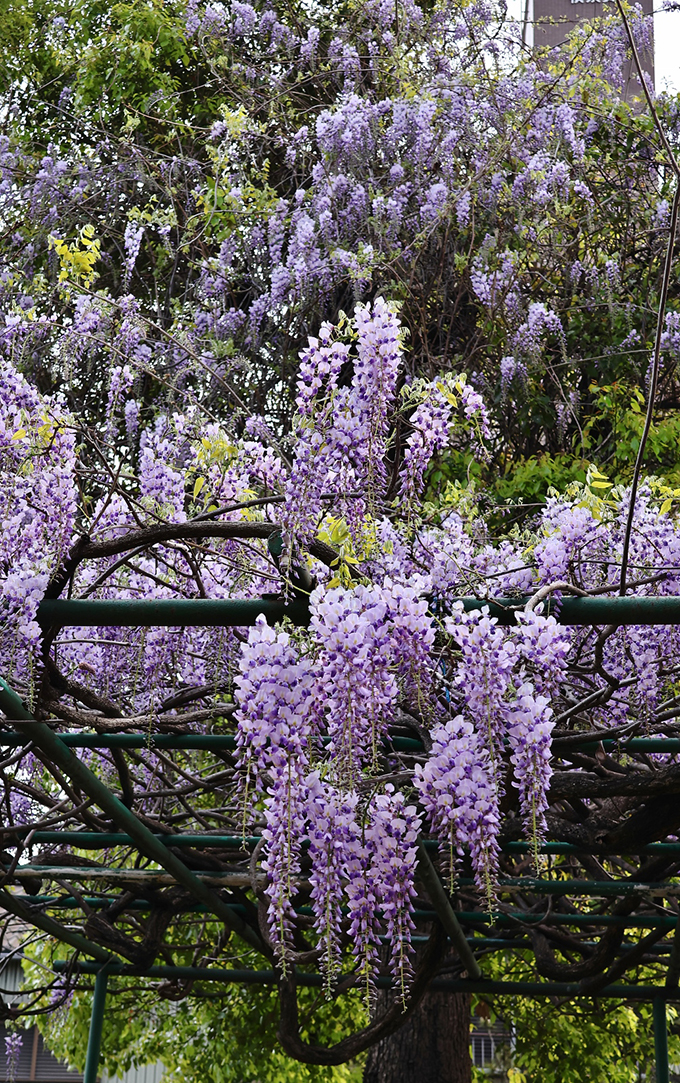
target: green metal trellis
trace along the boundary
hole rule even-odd
[[[35,831],[32,842],[61,841],[91,849],[131,844],[163,868],[195,897],[197,907],[213,914],[254,947],[259,943],[236,906],[226,904],[169,849],[189,845],[231,846],[242,841],[231,836],[195,835],[154,836],[69,749],[144,748],[227,750],[236,747],[230,735],[59,734],[32,718],[20,699],[0,677],[0,708],[17,730],[0,733],[0,747],[19,747],[29,739],[106,811],[122,831],[110,833]],[[43,600],[38,611],[38,621],[45,627],[90,626],[242,627],[252,625],[261,613],[272,623],[287,617],[301,626],[309,622],[308,608],[303,599],[264,598],[252,600],[167,599],[163,600]],[[584,993],[578,984],[551,982],[492,982],[483,978],[471,949],[485,938],[466,939],[458,921],[489,922],[489,915],[472,912],[455,914],[427,856],[428,840],[421,847],[421,870],[437,913],[467,967],[469,977],[458,980],[436,979],[431,988],[449,992],[500,993],[534,996],[600,996],[652,1001],[657,1083],[669,1083],[666,1014],[666,1000],[680,999],[676,985],[668,981],[665,987],[613,985],[594,993]],[[84,1083],[96,1083],[108,974],[137,974],[146,978],[193,978],[197,980],[274,983],[277,975],[269,971],[235,971],[195,967],[153,967],[140,971],[119,961],[85,938],[73,933],[70,944],[96,961],[78,961],[77,969],[96,976]],[[623,624],[680,624],[680,597],[632,597],[570,597],[544,603],[561,623],[574,625]],[[524,877],[506,879],[500,889],[604,895],[658,890],[660,885],[598,881],[553,881]],[[461,598],[465,611],[486,607],[501,625],[511,625],[524,600]],[[604,747],[643,751],[680,752],[679,738],[636,738],[620,741],[604,738]],[[37,914],[3,889],[0,898],[8,910],[28,912],[27,920],[37,923]],[[592,926],[620,922],[628,927],[648,927],[646,920],[593,915]],[[656,843],[640,848],[640,854],[680,854],[680,843]],[[540,848],[544,853],[559,854],[584,852],[569,843],[550,843]],[[411,738],[394,738],[391,743],[396,750],[417,751],[421,743]],[[574,925],[588,925],[588,915],[552,915]],[[300,985],[321,985],[321,976],[301,973],[296,976]],[[526,914],[497,915],[500,923],[528,922]],[[508,853],[528,853],[527,843],[507,843]],[[676,919],[659,916],[656,921],[671,929]],[[52,920],[44,916],[39,926],[47,930]],[[378,985],[389,985],[389,979],[379,979]]]

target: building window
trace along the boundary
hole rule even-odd
[[[495,1048],[495,1044],[493,1039],[490,1035],[477,1033],[472,1035],[472,1048],[473,1062],[475,1066],[481,1068],[490,1063],[493,1059]]]

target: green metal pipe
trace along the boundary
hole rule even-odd
[[[425,848],[421,842],[418,846],[418,873],[430,897],[431,902],[438,916],[443,928],[450,940],[468,974],[473,978],[480,978],[482,974],[478,963],[473,954],[452,908],[449,898],[433,865]]]
[[[56,844],[73,846],[79,849],[106,849],[118,846],[130,846],[134,844],[132,835],[120,832],[99,832],[46,830],[33,832],[32,844]],[[165,846],[201,848],[224,848],[240,850],[254,848],[261,839],[261,836],[246,836],[198,834],[155,834],[154,837]],[[15,829],[4,829],[17,837],[22,837],[30,833],[30,827],[19,826]],[[439,845],[436,840],[424,840],[423,845],[430,850],[437,850]],[[3,844],[8,848],[17,844],[10,839],[4,839]]]
[[[101,600],[93,599],[45,599],[39,605],[37,619],[42,625],[76,626],[207,626],[240,627],[252,625],[259,614],[264,614],[271,624],[287,616],[297,624],[306,624],[309,620],[309,610],[305,601],[297,599],[287,604],[278,599],[177,599],[140,599]],[[680,597],[671,596],[581,597],[565,596],[558,604],[553,598],[544,602],[543,613],[551,612],[560,623],[573,625],[610,624],[646,625],[680,623]],[[458,598],[467,612],[488,607],[490,615],[502,625],[515,625],[515,612],[528,601],[528,596],[523,599],[499,599],[492,601],[469,597]]]
[[[47,765],[56,765],[129,835],[140,852],[160,865],[231,929],[252,947],[261,950],[262,944],[257,934],[206,885],[192,873],[182,861],[169,851],[141,821],[73,754],[47,725],[32,719],[19,697],[0,679],[0,707],[6,714],[8,705],[14,716],[15,725],[45,754]]]
[[[42,626],[81,627],[104,626],[149,627],[154,626],[176,627],[195,626],[222,627],[245,627],[254,625],[258,616],[264,615],[270,625],[288,617],[294,624],[305,625],[309,623],[309,608],[306,601],[295,599],[287,603],[279,599],[123,599],[109,600],[87,599],[60,599],[43,599],[38,608],[37,619]]]
[[[108,977],[107,969],[103,968],[96,975],[86,1058],[86,1063],[83,1078],[83,1083],[97,1083],[101,1044],[104,1020]]]
[[[670,1083],[669,1069],[666,1009],[666,1001],[660,995],[653,999],[653,1017],[656,1078],[656,1083]]]
[[[79,732],[75,733],[59,733],[60,737],[68,747],[92,749],[121,748],[159,748],[171,750],[236,750],[235,736],[228,734],[170,734],[126,733],[104,734]],[[620,742],[614,739],[605,738],[598,742],[590,741],[570,743],[570,748],[577,750],[595,748],[602,744],[606,751],[639,752],[661,752],[670,754],[680,752],[680,738],[633,738]],[[387,746],[398,751],[423,752],[425,747],[419,739],[396,736],[385,741]],[[0,746],[9,748],[22,746],[27,741],[23,734],[10,731],[0,731]]]
[[[181,735],[128,733],[101,734],[82,732],[78,733],[58,733],[59,737],[67,747],[89,749],[151,749],[156,748],[174,750],[236,750],[236,741],[233,735],[223,734],[185,734]],[[26,745],[26,737],[23,733],[0,732],[0,747],[11,748]]]
[[[625,916],[606,914],[598,915],[550,913],[549,915],[530,915],[522,911],[510,911],[506,913],[495,913],[490,916],[483,911],[456,911],[459,921],[465,924],[516,927],[518,923],[528,925],[572,925],[576,927],[607,927],[642,928],[649,929],[656,928],[675,929],[677,922],[677,916],[650,915]]]
[[[36,844],[50,844],[55,843],[72,846],[82,849],[103,849],[118,846],[130,846],[133,841],[129,834],[114,832],[103,832],[40,830],[33,832],[32,841]],[[207,847],[237,849],[252,849],[260,840],[261,836],[194,834],[160,834],[154,836],[166,846],[180,847],[185,846],[197,848]],[[538,852],[542,854],[560,855],[571,854],[615,854],[611,848],[587,848],[564,842],[550,842],[540,846]],[[654,843],[626,848],[626,853],[648,855],[680,855],[680,842]],[[529,843],[518,840],[503,844],[501,848],[505,854],[533,854],[535,848]],[[428,851],[437,851],[439,847],[437,840],[425,839],[422,843]],[[31,828],[25,827],[11,829],[18,838],[28,833]],[[4,846],[13,846],[11,840],[5,839]]]
[[[106,849],[118,846],[129,846],[134,843],[131,834],[115,832],[98,832],[45,830],[35,832],[32,837],[32,842],[36,844],[54,844],[67,845],[82,849]],[[242,849],[243,842],[248,849],[252,849],[260,840],[260,836],[246,836],[244,840],[241,836],[182,834],[154,834],[155,838],[166,846],[179,847],[213,847],[217,848]],[[11,846],[11,842],[4,840],[4,846]],[[18,833],[27,833],[27,830],[19,829]]]
[[[527,938],[511,938],[478,936],[470,938],[468,942],[471,948],[476,951],[483,950],[532,950],[532,941]],[[647,954],[660,956],[672,954],[672,943],[663,943],[650,946]],[[619,947],[617,954],[623,954],[637,949],[638,944],[626,942]],[[580,948],[596,950],[599,944],[595,941],[580,941]]]
[[[541,854],[559,855],[572,854],[587,854],[612,855],[618,852],[609,847],[585,847],[565,842],[549,842],[539,846],[537,851]],[[625,854],[660,855],[667,855],[671,856],[680,854],[680,842],[658,842],[641,845],[626,846]],[[532,844],[524,841],[511,841],[502,845],[501,850],[505,853],[531,854],[535,852]]]
[[[628,625],[656,625],[680,623],[680,596],[577,597],[565,595],[558,604],[553,598],[543,603],[543,614],[551,613],[559,623],[567,625],[613,624]],[[464,610],[470,612],[488,606],[490,616],[497,618],[499,625],[511,626],[515,624],[515,611],[529,600],[528,596],[523,599],[500,599],[490,602],[475,598],[465,597],[456,600],[462,601]]]
[[[627,985],[610,985],[594,993],[588,990],[583,991],[578,983],[493,981],[486,979],[434,979],[429,988],[433,991],[533,996],[554,996],[625,999],[651,1001],[680,1000],[680,993],[659,986]],[[153,966],[142,971],[128,965],[113,964],[106,967],[108,973],[167,980],[176,979],[205,980],[226,983],[272,985],[278,984],[279,977],[274,971],[232,970],[217,968],[170,966]],[[321,987],[325,979],[319,974],[297,972],[296,981],[299,986]],[[73,968],[83,973],[98,973],[101,968],[94,964],[78,961]],[[376,982],[378,988],[392,988],[392,978],[379,977]],[[55,971],[62,972],[72,965],[63,960],[52,964]]]
[[[680,893],[680,885],[666,885],[659,883],[646,883],[635,881],[602,881],[573,879],[563,880],[549,880],[527,877],[501,877],[497,886],[500,893],[521,891],[534,894],[564,896],[568,895],[591,896],[623,896],[654,893],[659,895]],[[459,882],[461,886],[467,887],[475,885],[471,878],[461,878]]]
[[[75,733],[59,733],[60,737],[68,747],[92,749],[123,748],[139,749],[160,748],[170,750],[236,750],[235,736],[228,734],[169,734],[125,733],[103,734],[79,732]],[[604,738],[600,741],[571,742],[570,747],[573,751],[593,749],[602,745],[606,751],[637,752],[659,752],[672,754],[680,752],[680,738],[632,738],[621,742],[614,739]],[[386,746],[398,751],[423,752],[425,747],[419,739],[396,736],[385,741]],[[10,731],[0,731],[0,747],[20,747],[27,742],[23,734]]]

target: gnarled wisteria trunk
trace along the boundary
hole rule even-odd
[[[427,994],[404,1026],[394,1034],[380,1042],[369,1051],[363,1075],[363,1083],[471,1083],[470,1028],[470,995],[432,992]],[[386,994],[381,993],[378,998],[386,1001]]]

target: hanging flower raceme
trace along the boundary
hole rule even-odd
[[[466,711],[474,721],[478,732],[484,739],[495,764],[502,753],[503,743],[507,728],[508,694],[513,687],[513,672],[518,656],[516,644],[498,628],[496,618],[489,617],[487,610],[465,613],[460,607],[454,616],[445,620],[447,630],[453,637],[460,649],[462,657],[457,666],[454,683],[465,704]]]
[[[412,431],[407,440],[400,476],[400,495],[409,507],[413,506],[421,494],[425,472],[434,454],[443,450],[449,444],[452,406],[441,387],[434,383],[428,390],[426,397],[415,409],[408,421]]]
[[[412,952],[411,937],[415,927],[412,917],[417,857],[417,841],[421,826],[421,820],[414,805],[408,804],[404,794],[388,783],[384,793],[377,796],[369,812],[370,821],[365,830],[366,843],[371,859],[370,875],[380,904],[390,946],[390,969],[397,989],[404,1003],[412,975]]]
[[[408,584],[396,582],[389,578],[385,579],[382,590],[388,609],[390,628],[390,645],[393,661],[407,703],[425,717],[429,717],[432,709],[432,652],[435,637],[433,620],[425,594],[428,582],[424,577],[412,576]]]
[[[516,614],[517,627],[513,631],[513,637],[525,667],[537,692],[548,695],[553,694],[558,690],[566,669],[568,656],[572,643],[572,636],[570,630],[557,622],[553,616],[545,616],[534,611],[526,613],[522,611]]]
[[[548,792],[552,775],[551,756],[551,735],[554,724],[552,720],[552,711],[545,697],[536,695],[532,684],[528,683],[518,689],[516,704],[509,714],[508,736],[512,754],[511,758],[514,769],[515,785],[519,791],[521,814],[527,833],[533,844],[536,855],[546,829],[545,812],[548,806]]]
[[[316,674],[311,660],[301,656],[287,633],[274,631],[261,616],[243,648],[240,663],[240,674],[236,681],[237,715],[237,758],[244,795],[244,831],[249,800],[266,786],[264,838],[266,842],[266,855],[263,865],[268,877],[267,893],[269,900],[268,921],[272,943],[284,965],[294,917],[290,900],[296,891],[296,880],[300,872],[301,848],[305,832],[307,792],[305,778],[308,768],[308,741],[313,732],[318,691]]]
[[[289,544],[296,540],[307,542],[314,532],[322,514],[321,494],[331,489],[339,494],[335,506],[347,514],[350,525],[360,530],[365,511],[382,497],[385,481],[385,459],[389,417],[394,401],[401,354],[398,320],[391,307],[381,298],[377,298],[372,307],[357,306],[355,313],[356,355],[352,358],[349,345],[333,340],[330,325],[323,325],[318,337],[303,354],[296,402],[300,420],[296,434],[295,456],[286,490],[286,503],[281,523]],[[351,358],[354,366],[354,374],[350,388],[337,389],[341,366]]]
[[[313,536],[322,514],[322,494],[333,482],[333,475],[346,452],[343,443],[333,425],[334,409],[334,397],[340,372],[349,355],[349,345],[333,338],[333,327],[323,323],[317,339],[310,339],[309,345],[301,354],[296,400],[299,421],[296,431],[295,454],[285,489],[286,500],[281,519],[283,530],[290,543],[295,539],[307,540]]]
[[[269,627],[264,617],[260,616],[242,648],[239,666],[240,673],[235,682],[238,707],[236,718],[238,725],[236,740],[242,784],[247,793],[250,789],[261,790],[263,773],[273,767],[283,767],[290,763],[300,779],[304,777],[308,763],[308,740],[314,729],[318,699],[318,678],[312,659],[301,656],[289,634]]]
[[[351,411],[362,427],[363,440],[354,450],[356,473],[367,490],[369,506],[383,494],[385,483],[385,460],[388,420],[395,398],[397,380],[401,359],[399,332],[400,323],[393,309],[381,296],[374,301],[372,309],[357,307],[355,314],[357,334],[357,352],[350,398]]]
[[[323,946],[321,963],[328,993],[341,967],[341,940],[342,910],[339,903],[357,863],[360,876],[363,863],[359,856],[363,849],[360,842],[361,830],[356,818],[358,799],[357,793],[341,792],[321,780],[319,772],[312,772],[307,779],[307,808],[312,908],[314,912],[314,927]],[[374,965],[373,942],[369,937],[368,945],[357,941],[355,947],[359,954],[369,949],[367,963],[370,969]]]
[[[300,876],[302,843],[305,836],[307,796],[305,787],[299,775],[299,766],[290,755],[285,762],[274,762],[268,771],[271,779],[264,805],[266,823],[261,835],[267,847],[262,865],[267,877],[266,893],[269,901],[267,917],[270,940],[285,973],[288,953],[295,923],[295,914],[291,900],[297,893],[297,882]]]
[[[407,389],[410,399],[416,398],[417,405],[408,419],[411,433],[407,440],[400,473],[400,496],[409,508],[413,508],[421,495],[425,472],[433,457],[451,444],[457,431],[472,430],[472,449],[476,456],[484,457],[484,441],[490,437],[489,417],[483,399],[466,380],[465,374],[453,377],[435,380],[428,384],[421,383]],[[457,426],[454,419],[457,408],[461,409],[463,421]]]
[[[359,586],[350,589],[339,587],[324,591],[317,589],[310,598],[311,619],[310,626],[320,647],[320,686],[323,696],[324,722],[329,738],[329,753],[337,776],[351,782],[365,765],[376,762],[380,740],[386,733],[395,708],[398,686],[391,665],[393,659],[390,613],[383,593],[379,588]]]
[[[500,817],[498,787],[487,744],[469,720],[459,715],[432,729],[432,749],[425,765],[416,764],[414,783],[427,814],[431,830],[440,840],[442,857],[453,880],[456,861],[454,854],[462,855],[464,846],[469,848],[476,884],[491,908],[498,871]]]

